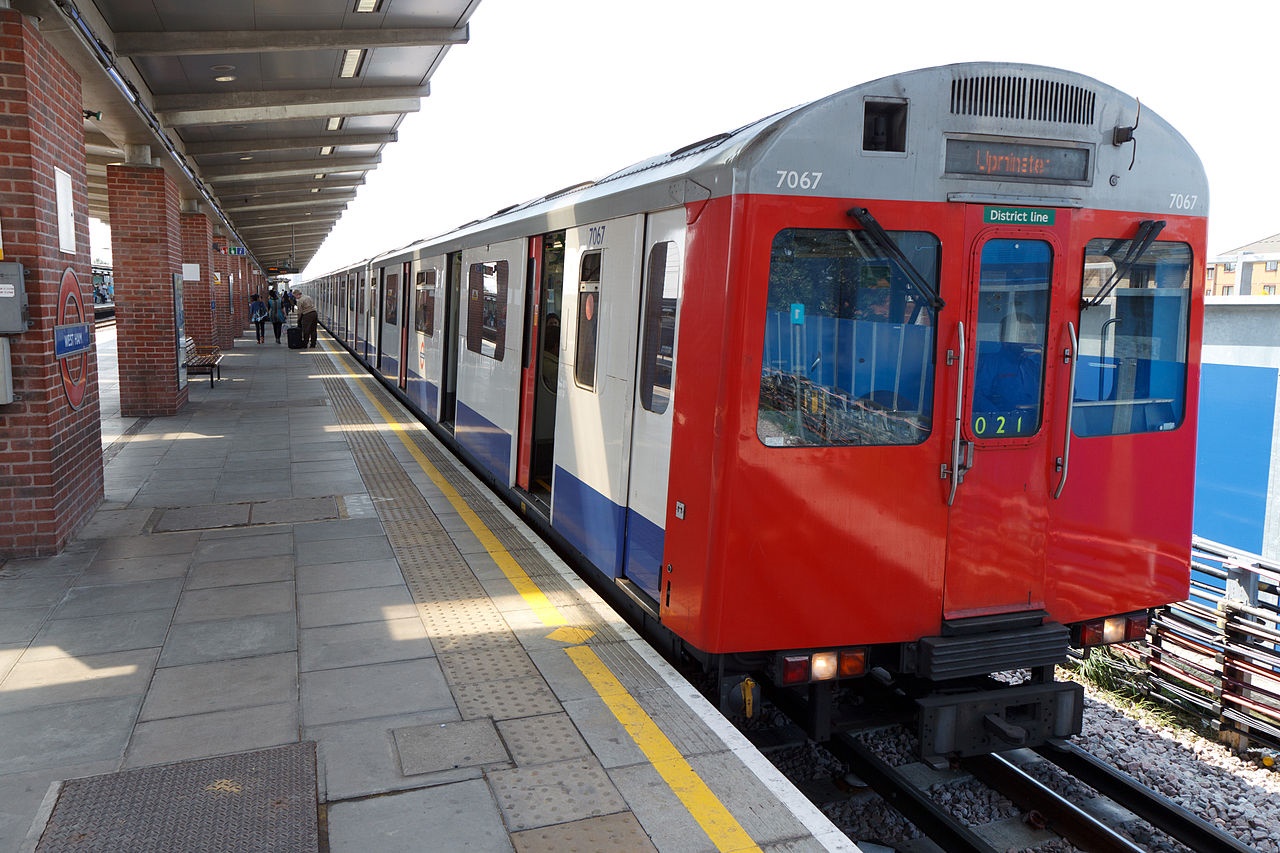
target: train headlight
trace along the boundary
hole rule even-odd
[[[835,651],[815,653],[811,658],[811,679],[817,681],[834,679],[837,675],[838,656]]]
[[[1102,638],[1103,644],[1109,644],[1118,642],[1122,642],[1125,638],[1126,617],[1122,616],[1107,617],[1103,622]]]

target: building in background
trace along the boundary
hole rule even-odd
[[[1280,294],[1280,233],[1210,258],[1206,273],[1206,297],[1274,297]]]

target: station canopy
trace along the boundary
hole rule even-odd
[[[433,75],[451,46],[468,42],[468,22],[480,0],[9,0],[12,7],[37,19],[40,31],[77,70],[82,79],[90,216],[109,223],[106,174],[109,163],[137,163],[148,145],[151,161],[164,167],[178,184],[185,208],[206,212],[234,250],[243,249],[268,276],[305,268],[396,134],[406,114],[419,110]]]

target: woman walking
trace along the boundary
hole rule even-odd
[[[259,294],[255,292],[252,296],[252,299],[249,307],[250,313],[249,320],[255,325],[257,341],[260,344],[264,343],[265,333],[265,322],[267,318],[267,306],[261,299]]]
[[[270,291],[267,306],[267,318],[272,324],[276,343],[280,345],[282,327],[286,320],[286,316],[284,307],[280,298],[275,291]]]

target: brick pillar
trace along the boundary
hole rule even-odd
[[[173,276],[181,273],[181,235],[178,188],[161,167],[141,163],[150,159],[148,146],[129,146],[129,163],[108,166],[107,170],[114,272],[121,410],[125,417],[166,416],[179,412],[188,401],[187,385],[180,385],[177,359],[179,343],[175,340],[176,312],[173,296]]]
[[[9,334],[15,402],[0,406],[0,559],[58,554],[93,512],[103,497],[102,453],[96,354],[92,346],[94,323],[81,91],[79,78],[43,38],[31,21],[13,9],[0,9],[0,60],[5,81],[0,90],[0,222],[3,233],[3,261],[22,263],[31,327]],[[58,360],[54,332],[57,325],[72,325],[87,333],[88,349]]]
[[[184,264],[199,266],[199,277],[195,280],[189,280],[184,283],[184,307],[186,334],[190,336],[201,346],[219,346],[216,325],[216,296],[212,282],[213,276],[212,226],[207,216],[195,210],[184,210],[180,217],[182,240],[182,256]]]

